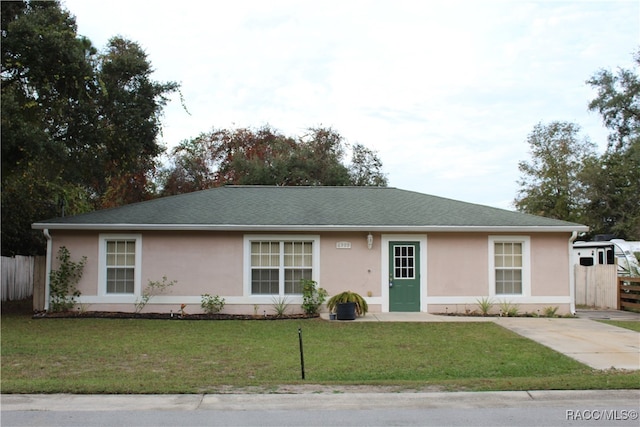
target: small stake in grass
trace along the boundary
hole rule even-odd
[[[301,365],[301,375],[303,380],[305,379],[304,360],[303,351],[303,347],[302,332],[300,327],[298,328],[299,340],[300,357]]]

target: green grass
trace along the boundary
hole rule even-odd
[[[640,332],[640,322],[638,321],[628,321],[608,320],[599,320],[603,323],[606,323],[615,326],[632,330],[638,332]]]
[[[2,393],[212,393],[247,387],[267,391],[282,385],[316,384],[329,385],[384,385],[412,389],[467,390],[585,389],[639,388],[640,372],[597,371],[492,323],[429,323],[327,322],[319,319],[262,321],[207,321],[100,319],[32,319],[28,316],[3,313],[1,331]],[[301,380],[298,335],[299,326],[303,334],[306,380]]]

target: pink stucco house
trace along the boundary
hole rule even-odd
[[[144,309],[151,312],[175,312],[184,303],[190,313],[200,312],[201,294],[218,295],[226,300],[225,313],[271,312],[274,298],[287,298],[291,308],[301,309],[300,279],[313,279],[331,295],[346,290],[356,291],[368,300],[370,312],[409,311],[440,313],[478,309],[478,299],[485,298],[517,304],[521,313],[558,305],[560,314],[574,311],[571,245],[578,232],[587,231],[587,226],[391,188],[365,187],[304,187],[228,186],[73,216],[42,221],[33,225],[47,236],[47,270],[55,269],[58,249],[65,245],[74,260],[87,256],[78,302],[93,311],[132,311],[148,281],[165,277],[178,282],[167,294],[154,297]]]

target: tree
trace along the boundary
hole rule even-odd
[[[633,71],[620,68],[617,75],[608,70],[602,69],[586,82],[598,90],[598,96],[589,103],[589,110],[599,112],[602,117],[604,125],[612,131],[609,137],[610,148],[617,150],[623,150],[639,138],[640,114],[640,79]],[[640,66],[640,48],[633,57],[637,66]]]
[[[155,167],[156,158],[163,150],[156,140],[160,127],[160,114],[167,101],[166,94],[179,90],[176,83],[157,83],[150,79],[152,70],[147,57],[138,45],[120,38],[112,39],[104,53],[99,54],[88,39],[77,35],[75,18],[57,2],[24,1],[20,2],[0,2],[2,20],[2,95],[1,99],[2,165],[2,255],[43,253],[44,249],[42,235],[31,230],[30,224],[41,219],[141,200],[150,196],[152,188],[149,178]]]
[[[579,126],[575,124],[566,122],[553,122],[548,125],[537,124],[527,139],[532,157],[530,162],[523,161],[519,162],[519,169],[522,175],[518,182],[520,189],[514,204],[519,211],[568,221],[581,222],[583,214],[584,191],[578,178],[586,161],[594,156],[594,145],[586,138],[579,138]]]
[[[74,18],[61,9],[58,2],[1,2],[2,28],[2,95],[1,99],[2,177],[2,255],[39,253],[45,248],[42,234],[32,231],[30,225],[35,220],[60,215],[62,198],[79,193],[77,185],[68,182],[65,176],[76,169],[68,163],[67,143],[72,139],[73,129],[85,126],[86,110],[74,107],[90,103],[93,78],[91,67],[86,56],[94,54],[95,50],[87,39],[77,36]],[[73,205],[77,198],[69,197],[70,211],[84,209],[84,204]]]
[[[100,196],[99,207],[110,207],[147,199],[153,197],[153,188],[149,173],[155,170],[157,157],[164,152],[164,147],[158,143],[157,136],[161,129],[161,113],[168,100],[167,95],[178,90],[180,86],[174,82],[159,83],[150,79],[153,70],[145,52],[138,44],[116,36],[110,40],[105,52],[100,55],[97,62],[97,76],[101,89],[98,101],[98,117],[96,146],[92,153],[99,164],[95,166],[103,173],[96,177],[93,190]]]
[[[359,186],[374,186],[383,187],[387,186],[387,179],[385,175],[382,171],[382,163],[376,152],[373,151],[361,144],[355,144],[352,149],[352,159],[349,171],[352,185]]]
[[[586,82],[598,90],[598,95],[589,105],[590,110],[599,112],[605,125],[611,132],[609,136],[609,144],[604,154],[599,158],[589,162],[582,177],[586,185],[588,202],[586,206],[586,216],[594,234],[614,234],[618,237],[630,240],[640,240],[640,78],[631,70],[619,69],[617,75],[607,70],[601,70]],[[634,57],[636,64],[640,65],[640,49]]]
[[[265,126],[257,129],[243,128],[233,130],[219,129],[182,143],[173,150],[171,164],[162,171],[160,181],[163,195],[177,194],[230,184],[243,185],[278,185],[282,186],[303,185],[386,185],[386,179],[381,171],[382,163],[373,152],[359,144],[355,146],[353,164],[349,167],[343,164],[346,148],[344,138],[333,129],[320,127],[308,129],[307,133],[298,138],[286,136],[270,126]]]
[[[636,140],[625,151],[606,151],[601,157],[593,159],[587,163],[581,177],[582,181],[585,185],[587,202],[585,206],[585,223],[589,225],[592,234],[612,234],[619,238],[630,240],[640,240],[640,141]]]

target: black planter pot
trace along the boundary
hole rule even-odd
[[[338,303],[336,309],[337,320],[355,320],[356,316],[356,306],[355,302],[348,302],[344,303]]]

